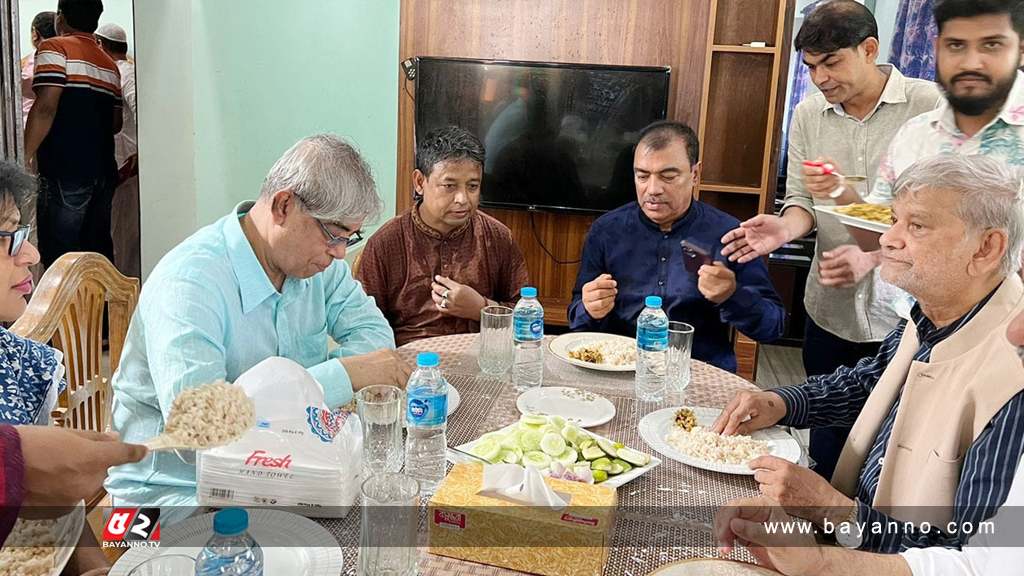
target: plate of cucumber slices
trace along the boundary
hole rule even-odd
[[[553,474],[564,479],[587,481],[617,488],[661,464],[662,460],[647,453],[627,447],[622,444],[585,430],[577,424],[559,416],[524,414],[518,422],[496,431],[485,434],[478,439],[455,448],[495,464],[505,463],[534,466],[547,476]]]

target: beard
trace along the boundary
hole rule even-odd
[[[990,77],[977,73],[964,73],[956,75],[948,83],[939,77],[939,82],[951,107],[958,113],[968,116],[979,116],[995,108],[1001,107],[1008,97],[1016,79],[1017,69],[1016,66],[1011,74],[994,82]],[[952,85],[961,78],[983,78],[994,86],[989,94],[960,96],[953,94]],[[1018,67],[1020,62],[1018,58]]]

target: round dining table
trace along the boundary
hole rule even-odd
[[[758,496],[757,486],[752,476],[731,475],[691,467],[656,453],[642,440],[637,425],[646,414],[664,408],[682,405],[722,408],[740,390],[758,391],[754,384],[731,373],[699,361],[691,362],[691,381],[684,394],[671,396],[661,403],[638,402],[634,394],[634,372],[614,373],[576,367],[551,354],[546,347],[543,386],[567,386],[589,391],[607,398],[617,409],[614,419],[590,431],[662,458],[662,464],[617,489],[618,500],[612,545],[604,572],[605,576],[642,576],[668,564],[688,559],[723,558],[716,550],[710,528],[716,510],[734,498]],[[460,391],[461,403],[448,419],[447,438],[449,448],[460,445],[517,421],[520,416],[516,403],[519,394],[512,388],[510,370],[498,377],[482,373],[477,363],[477,334],[462,334],[421,340],[398,348],[398,354],[414,365],[417,353],[432,352],[440,355],[440,367],[450,385]],[[421,514],[419,541],[419,574],[461,576],[495,576],[521,573],[511,570],[430,554],[427,549],[426,512]],[[354,574],[358,550],[360,515],[355,507],[345,518],[316,520],[336,537],[345,555],[344,575]],[[753,562],[748,552],[740,547],[727,559]]]

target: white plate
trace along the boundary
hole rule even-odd
[[[311,520],[295,514],[279,510],[267,509],[249,510],[249,532],[261,547],[264,554],[264,573],[269,575],[276,574],[287,574],[291,576],[336,576],[341,573],[344,565],[342,552],[335,538],[324,528]],[[213,533],[213,513],[190,518],[161,531],[160,548],[131,548],[121,557],[110,571],[109,576],[127,576],[132,569],[144,561],[162,554],[183,554],[195,558]]]
[[[614,372],[635,372],[635,363],[626,365],[614,365],[590,363],[568,357],[568,351],[590,343],[607,340],[620,340],[635,348],[637,340],[625,336],[592,332],[573,332],[560,335],[550,341],[548,347],[551,354],[568,363],[584,368],[601,371]]]
[[[819,212],[828,214],[839,219],[842,224],[878,233],[885,233],[893,226],[886,224],[835,212],[836,206],[819,206],[815,205],[814,209]]]
[[[713,559],[690,559],[667,565],[650,572],[647,576],[780,576],[778,572],[765,568],[749,564],[727,560]]]
[[[459,391],[452,385],[448,383],[447,392],[447,416],[450,416],[459,406],[461,402],[461,397]]]
[[[607,399],[600,395],[569,387],[540,387],[526,391],[517,398],[517,407],[522,414],[556,415],[577,423],[584,428],[595,427],[606,423],[613,419],[616,413],[614,405]]]
[[[56,528],[55,546],[54,564],[54,569],[49,576],[59,576],[68,562],[78,543],[86,520],[85,513],[85,502],[80,500],[68,514],[57,519]],[[14,545],[10,541],[8,544]]]
[[[638,425],[640,435],[650,447],[669,458],[694,467],[712,471],[741,475],[753,475],[754,471],[745,464],[722,464],[705,461],[686,454],[671,446],[665,439],[674,426],[675,414],[681,407],[658,410],[645,416]],[[767,440],[771,455],[793,462],[797,464],[801,456],[800,446],[792,436],[777,426],[753,432],[750,436],[755,440]],[[710,428],[721,413],[721,409],[702,407],[686,407],[693,411],[699,426]]]
[[[661,464],[663,461],[652,454],[650,461],[647,466],[641,467],[633,467],[630,471],[615,476],[611,476],[604,482],[599,485],[617,488],[638,477],[646,473]],[[449,461],[454,463],[463,462],[479,462],[469,457],[450,451],[447,452]],[[455,447],[468,454],[472,454],[471,449],[480,441],[478,439]],[[519,423],[509,425],[497,431],[501,432],[508,432]],[[592,438],[601,438],[613,442],[612,440],[596,434],[588,432]],[[544,470],[542,474],[547,475],[549,470]],[[647,450],[641,450],[643,453]]]

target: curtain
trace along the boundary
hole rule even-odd
[[[17,2],[13,0],[0,0],[0,65],[2,69],[0,73],[0,147],[3,153],[3,158],[20,161],[23,151],[21,117],[19,40]]]
[[[937,27],[933,14],[934,0],[901,0],[895,26],[889,61],[893,64],[907,77],[920,78],[934,81],[936,70],[934,42],[937,35]]]

